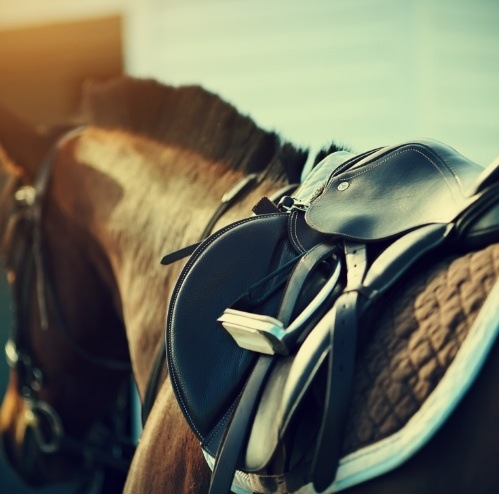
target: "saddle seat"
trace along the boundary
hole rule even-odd
[[[286,330],[316,299],[333,275],[338,264],[342,264],[342,273],[306,319],[301,336],[286,348],[287,356],[273,357],[275,363],[256,398],[255,412],[242,457],[235,458],[237,468],[252,472],[265,471],[275,457],[277,445],[285,441],[288,430],[293,427],[293,440],[299,443],[292,460],[285,459],[288,466],[304,458],[311,438],[317,435],[317,425],[296,424],[295,414],[319,377],[329,351],[339,352],[332,343],[332,332],[338,316],[337,299],[350,296],[355,310],[347,314],[355,334],[357,322],[416,261],[454,235],[463,246],[469,239],[482,244],[498,239],[499,213],[498,191],[499,165],[485,170],[446,145],[430,140],[419,140],[368,152],[334,165],[323,183],[317,185],[303,184],[289,205],[284,205],[270,214],[262,214],[241,220],[213,234],[196,249],[182,271],[174,290],[168,311],[166,339],[167,359],[176,397],[185,416],[207,454],[216,457],[223,448],[226,432],[256,365],[262,358],[251,345],[255,338],[270,338],[265,330],[254,329],[254,313],[266,329],[268,321],[275,321],[287,300],[297,300],[290,319],[281,329],[286,339]],[[241,315],[241,332],[251,336],[239,338],[224,330],[219,320],[229,309]],[[330,246],[308,266],[313,275],[304,277],[307,287],[293,281],[318,245]],[[363,271],[354,274],[358,256],[364,251]],[[297,476],[297,485],[311,479],[301,471]],[[334,371],[333,389],[342,387]],[[278,353],[270,342],[269,353]],[[343,394],[349,393],[347,378]],[[245,313],[249,324],[244,327]]]
[[[365,241],[376,241],[390,238],[410,230],[427,224],[448,223],[473,200],[476,194],[499,176],[499,166],[486,171],[448,146],[437,141],[426,139],[383,148],[352,158],[333,171],[323,192],[313,203],[304,216],[311,228],[324,234]]]

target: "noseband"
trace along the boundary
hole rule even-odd
[[[83,128],[77,128],[65,134],[53,147],[41,164],[34,185],[22,185],[15,193],[15,209],[9,221],[12,233],[13,252],[11,281],[13,310],[13,324],[10,337],[5,348],[7,362],[10,368],[16,371],[18,392],[23,398],[26,407],[25,416],[26,426],[31,430],[41,452],[47,454],[66,452],[82,456],[92,467],[109,466],[127,472],[134,449],[133,441],[127,438],[120,424],[126,423],[126,398],[119,396],[109,429],[100,434],[103,440],[92,443],[69,437],[65,432],[60,416],[53,406],[38,397],[47,377],[41,367],[37,365],[30,339],[30,322],[32,318],[32,287],[34,282],[38,317],[42,332],[49,330],[48,303],[51,307],[56,320],[54,326],[60,332],[71,349],[88,362],[113,370],[124,371],[132,369],[129,362],[95,356],[80,346],[74,338],[58,301],[54,284],[49,274],[44,257],[42,229],[42,218],[43,204],[57,153],[63,144],[80,133]]]

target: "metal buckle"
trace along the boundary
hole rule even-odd
[[[64,435],[64,431],[61,419],[58,414],[52,406],[46,402],[35,400],[26,400],[27,407],[24,414],[27,427],[31,429],[37,442],[38,446],[43,453],[50,454],[57,452],[60,449],[61,441]],[[48,425],[49,433],[47,434],[46,428],[42,428],[42,419]]]
[[[28,207],[28,208],[32,207],[35,203],[36,199],[36,194],[37,194],[36,190],[33,186],[29,185],[25,185],[20,187],[15,193],[14,197],[18,204],[24,207]]]
[[[19,354],[17,350],[16,346],[12,339],[10,339],[6,342],[5,347],[5,351],[6,361],[10,369],[14,369],[16,366],[18,362],[19,358]]]

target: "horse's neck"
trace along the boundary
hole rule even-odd
[[[183,263],[162,267],[159,262],[163,255],[197,240],[224,193],[242,174],[227,170],[224,166],[208,162],[200,156],[185,150],[164,147],[128,136],[88,129],[76,143],[73,154],[75,160],[67,170],[59,173],[59,200],[66,203],[62,206],[90,231],[108,257],[119,293],[134,371],[140,393],[144,391],[156,350],[163,337],[165,315],[169,293]],[[64,191],[67,186],[75,193],[70,196]],[[241,205],[242,208],[250,212],[248,205]],[[231,216],[244,214],[233,211]],[[232,219],[230,214],[225,221]]]

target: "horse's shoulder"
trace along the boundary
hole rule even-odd
[[[123,494],[133,494],[139,492],[161,492],[166,485],[175,493],[208,492],[211,473],[202,454],[199,442],[190,429],[172,395],[172,391],[169,379],[167,379],[162,386],[146,423],[132,463]],[[184,452],[180,457],[179,451]]]

